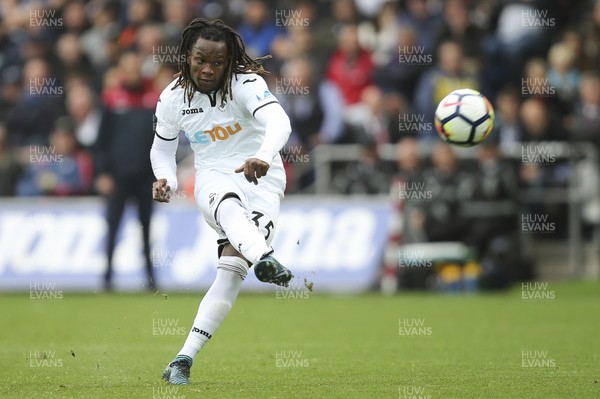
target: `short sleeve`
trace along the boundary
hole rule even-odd
[[[162,94],[158,100],[154,120],[154,133],[160,138],[164,140],[171,141],[178,138],[180,130],[174,118],[176,113],[171,111],[169,102],[161,100]]]
[[[259,109],[274,103],[278,103],[278,101],[275,97],[269,90],[265,81],[261,76],[254,74],[250,74],[246,75],[241,75],[238,81],[237,81],[234,94],[236,101],[245,106],[249,113],[254,116]]]

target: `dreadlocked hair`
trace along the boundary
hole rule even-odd
[[[241,37],[231,28],[218,19],[212,21],[201,18],[196,18],[183,30],[179,50],[179,62],[178,67],[179,71],[175,76],[177,80],[172,90],[179,86],[184,89],[184,96],[190,104],[197,89],[192,79],[190,65],[188,61],[193,46],[199,38],[212,41],[225,43],[229,58],[221,85],[221,105],[225,105],[227,98],[234,99],[231,87],[234,74],[255,73],[266,76],[269,72],[262,66],[261,61],[272,57],[270,55],[253,59],[246,53]]]

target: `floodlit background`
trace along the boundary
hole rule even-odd
[[[239,31],[251,56],[273,55],[263,63],[270,72],[267,84],[291,117],[293,134],[281,152],[289,180],[274,244],[280,260],[297,273],[297,290],[305,290],[304,278],[324,292],[380,290],[387,293],[413,289],[452,291],[474,291],[505,288],[521,280],[596,279],[600,276],[600,170],[597,157],[600,143],[600,2],[367,0],[297,1],[107,0],[77,1],[3,1],[0,9],[0,290],[53,291],[102,289],[106,260],[108,203],[117,196],[132,194],[118,231],[114,260],[114,287],[125,290],[147,290],[144,265],[149,265],[160,289],[205,289],[213,279],[216,260],[215,238],[194,205],[192,156],[185,133],[181,134],[178,156],[180,188],[171,204],[154,204],[150,230],[141,228],[137,204],[149,214],[151,171],[148,158],[156,100],[183,60],[177,47],[182,30],[193,17],[220,18]],[[434,130],[433,113],[437,104],[449,91],[466,87],[481,90],[495,106],[496,128],[484,143],[467,149],[444,145]],[[246,290],[267,289],[250,276]],[[150,231],[150,247],[143,247],[142,235]]]

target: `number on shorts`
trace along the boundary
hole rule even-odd
[[[255,223],[258,228],[259,226],[259,219],[264,216],[264,214],[260,212],[256,211],[252,211],[252,214],[255,215],[252,219]],[[266,231],[267,229],[267,235],[266,233],[265,239],[269,238],[271,232],[271,228],[275,227],[274,226],[273,222],[269,220],[269,221],[265,226]]]

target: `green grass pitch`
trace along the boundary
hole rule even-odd
[[[275,295],[241,295],[227,320],[198,357],[192,370],[192,386],[171,388],[160,380],[162,370],[177,352],[184,340],[201,297],[201,293],[139,294],[78,294],[66,292],[58,299],[30,299],[29,293],[0,294],[0,398],[7,398],[344,398],[600,398],[600,283],[550,283],[545,290],[554,292],[549,299],[523,300],[520,284],[508,293],[471,295],[404,294],[388,297],[373,294],[355,296],[303,295],[284,299]]]

